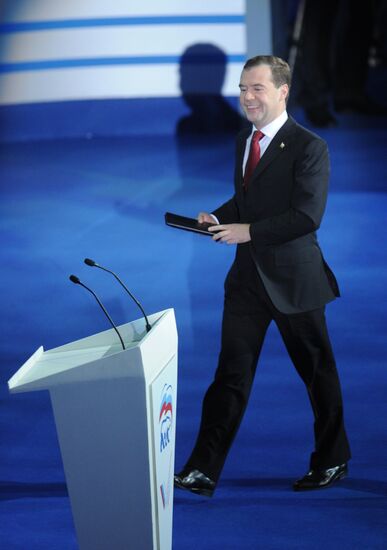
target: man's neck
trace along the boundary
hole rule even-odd
[[[273,131],[277,132],[281,126],[285,123],[288,118],[288,114],[285,108],[279,115],[270,121],[270,122],[259,128],[257,128],[254,124],[253,127],[253,131],[256,130],[261,131],[265,134],[270,135]]]

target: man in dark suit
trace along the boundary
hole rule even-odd
[[[287,115],[286,106],[290,85],[290,69],[286,62],[274,56],[258,56],[246,61],[240,80],[240,104],[253,128],[241,131],[237,138],[234,196],[211,214],[202,212],[198,217],[199,222],[217,223],[210,228],[215,241],[237,245],[236,258],[226,278],[221,350],[215,378],[204,396],[201,424],[196,444],[183,470],[175,476],[175,486],[208,496],[212,495],[231,445],[245,411],[260,352],[268,326],[273,319],[278,327],[290,357],[306,387],[314,414],[315,448],[310,460],[310,471],[293,485],[296,491],[329,486],[346,475],[350,452],[343,421],[343,409],[340,385],[325,320],[325,304],[340,295],[336,279],[324,260],[316,236],[326,204],[329,175],[329,160],[326,142],[299,125]]]

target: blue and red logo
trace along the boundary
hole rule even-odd
[[[164,457],[160,459],[164,465],[163,468],[163,474],[164,482],[160,484],[160,490],[163,508],[165,509],[169,506],[173,485],[172,477],[173,473],[173,448],[172,444],[173,430],[173,405],[172,386],[169,384],[164,384],[161,394],[159,415],[160,435],[160,453]]]
[[[171,440],[171,435],[173,416],[172,385],[165,384],[162,391],[160,410],[159,416],[160,432],[160,453],[162,453],[168,446]]]

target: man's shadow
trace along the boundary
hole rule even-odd
[[[180,86],[183,100],[190,110],[190,114],[181,118],[177,123],[176,132],[178,137],[196,134],[202,134],[209,136],[216,134],[229,134],[234,135],[244,126],[244,120],[231,104],[222,96],[222,89],[225,78],[227,66],[227,56],[222,50],[213,44],[204,43],[191,45],[183,53],[180,60]]]
[[[176,123],[176,150],[180,184],[178,193],[174,196],[183,215],[196,217],[199,211],[211,211],[230,198],[233,194],[233,182],[235,137],[246,124],[244,117],[239,113],[237,97],[227,98],[221,95],[227,69],[227,56],[219,47],[208,43],[190,45],[182,54],[179,67],[182,99],[190,111]],[[192,235],[187,270],[191,330],[190,334],[193,356],[198,357],[205,341],[207,346],[209,325],[214,328],[213,338],[219,343],[216,335],[220,326],[223,292],[223,270],[219,265],[220,256],[224,256],[219,249],[221,245],[211,242],[210,238],[199,235]],[[217,311],[217,320],[211,323],[211,311]],[[217,364],[209,365],[208,372],[213,373]],[[238,82],[235,82],[235,96],[239,95]]]

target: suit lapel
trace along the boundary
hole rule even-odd
[[[259,162],[252,175],[251,180],[249,185],[276,159],[285,151],[290,139],[290,135],[296,124],[293,118],[289,117],[283,126],[282,126],[273,139]]]
[[[243,181],[243,161],[246,143],[246,141],[251,133],[251,129],[245,129],[240,135],[237,143],[236,158],[236,166],[238,171],[237,174],[237,178],[238,184],[242,185]]]

